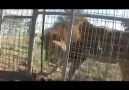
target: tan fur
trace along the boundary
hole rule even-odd
[[[61,41],[63,42],[61,42],[54,40],[53,39],[53,43],[58,46],[64,51],[66,50],[66,46],[65,42]]]

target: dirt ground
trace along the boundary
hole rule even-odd
[[[24,70],[26,66],[25,66],[21,63],[25,62],[25,59],[19,58],[21,57],[18,58],[10,57],[6,55],[2,55],[1,57],[0,55],[0,70],[11,71],[13,71]]]
[[[85,61],[80,67],[77,71],[73,78],[73,80],[78,81],[120,81],[122,80],[121,71],[120,71],[118,63],[114,64],[112,64],[102,63],[95,60],[89,59]],[[34,66],[35,72],[37,71],[35,70],[40,71],[41,65],[40,61],[41,59],[41,49],[37,47],[35,42],[34,55],[34,59],[33,57],[34,62],[32,63],[36,64]],[[50,78],[54,80],[61,80],[62,78],[62,71],[60,68],[59,70],[47,76],[47,78]],[[48,65],[49,61],[48,62],[44,61],[43,63],[44,67],[47,67],[43,69],[44,72],[48,72],[50,71],[52,67],[51,67]],[[66,75],[67,75],[69,67],[69,66],[68,64],[67,71]],[[39,70],[35,67],[39,66]],[[37,39],[36,41],[38,41]]]
[[[108,65],[104,63],[101,63],[96,61],[90,60],[86,60],[88,61],[84,62],[76,72],[72,79],[74,81],[121,81],[122,79],[121,73],[119,69],[119,65],[117,64],[112,64]],[[60,76],[62,76],[61,69],[60,70],[50,75],[48,75],[48,78],[52,78],[54,80],[58,80],[60,81],[62,77]],[[69,67],[68,65],[67,70],[66,76],[67,75]]]

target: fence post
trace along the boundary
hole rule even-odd
[[[28,54],[28,60],[27,65],[28,63],[27,70],[27,74],[29,75],[31,71],[31,66],[32,58],[32,54],[34,41],[35,28],[37,16],[38,16],[38,10],[36,8],[34,11],[33,9],[32,21],[31,25],[30,29],[31,27],[30,32],[30,33],[29,37],[30,35],[29,40]]]
[[[68,38],[66,44],[66,52],[64,53],[63,62],[63,67],[62,74],[62,78],[65,82],[66,78],[66,73],[67,63],[69,56],[69,52],[71,40],[72,32],[72,25],[73,21],[74,9],[72,9],[70,13],[70,21],[68,25]]]
[[[0,30],[1,32],[1,27],[2,21],[3,9],[0,9]]]
[[[2,19],[3,13],[3,9],[0,9],[0,40],[1,38],[1,34],[2,36],[1,31]],[[0,56],[2,54],[1,45],[1,39],[0,42]]]
[[[44,8],[43,12],[42,16],[43,14],[42,18],[43,22],[42,20],[42,33],[41,46],[41,74],[43,71],[43,46],[44,42],[43,44],[44,40],[44,37],[43,39],[44,34],[44,30],[45,18],[45,10]]]

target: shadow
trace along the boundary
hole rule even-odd
[[[26,72],[22,71],[17,71],[19,72],[13,71],[2,71],[1,69],[0,74],[0,82],[1,80],[4,81],[12,81],[16,80],[25,81],[32,81],[32,80],[31,76],[28,76],[27,77]]]

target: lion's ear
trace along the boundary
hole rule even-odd
[[[66,44],[63,42],[58,41],[54,40],[52,42],[56,45],[62,48],[64,52],[66,49]]]

